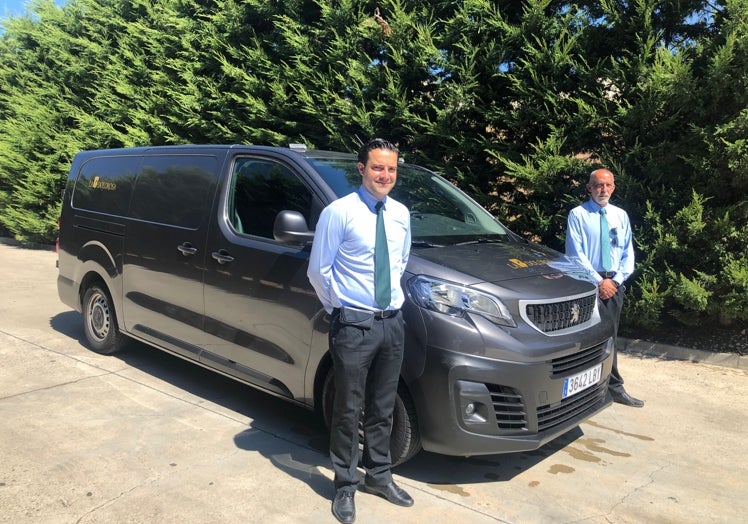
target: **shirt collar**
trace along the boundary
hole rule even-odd
[[[378,201],[378,200],[362,186],[360,186],[357,192],[360,198],[367,206],[371,211],[376,213],[375,207]],[[381,200],[384,204],[384,209],[386,209],[387,199],[387,195]]]
[[[593,213],[599,213],[599,212],[602,208],[601,206],[597,204],[594,200],[590,199],[588,199],[587,204],[588,209]],[[609,210],[609,206],[605,206],[608,208]]]

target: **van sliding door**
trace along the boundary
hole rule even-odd
[[[206,258],[205,246],[211,208],[216,191],[219,161],[214,155],[146,155],[136,182],[130,207],[124,254],[124,321],[129,332],[182,355],[197,359],[204,334],[202,329],[204,318],[203,284]]]

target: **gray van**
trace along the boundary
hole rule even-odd
[[[315,224],[324,206],[360,186],[355,155],[290,148],[236,145],[155,147],[81,152],[75,156],[64,191],[59,234],[59,296],[63,302],[81,313],[86,339],[94,351],[111,355],[132,338],[313,410],[328,421],[334,392],[328,344],[329,320],[305,275]],[[518,237],[447,180],[422,167],[401,163],[392,196],[411,209],[412,253],[402,283],[405,293],[406,346],[391,442],[393,462],[401,463],[422,449],[443,454],[464,456],[533,450],[573,428],[612,403],[606,387],[612,364],[613,325],[598,305],[597,288],[581,267],[557,252]]]

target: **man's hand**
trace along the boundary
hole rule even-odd
[[[616,294],[618,289],[615,283],[612,279],[604,279],[599,282],[599,295],[602,300],[606,300],[610,298]]]

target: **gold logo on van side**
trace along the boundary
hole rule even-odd
[[[116,183],[101,180],[99,176],[95,176],[93,180],[90,182],[89,187],[96,189],[100,189],[105,190],[112,191],[116,190]]]

